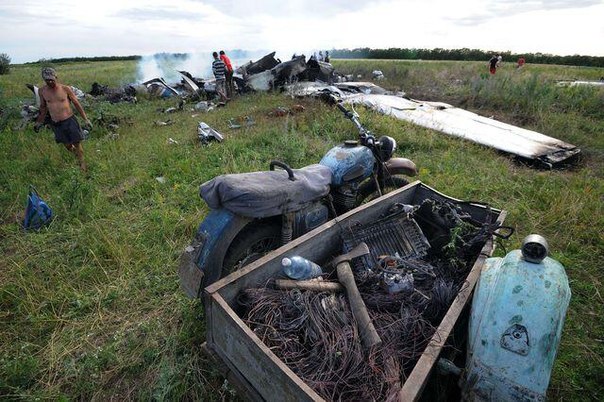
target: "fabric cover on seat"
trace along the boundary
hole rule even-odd
[[[224,208],[232,212],[246,217],[257,218],[268,217],[298,210],[308,202],[327,195],[330,189],[331,175],[331,169],[318,163],[299,169],[293,169],[295,181],[288,180],[288,172],[281,170],[222,175],[202,184],[200,188],[200,195],[205,200],[209,207],[215,209]]]

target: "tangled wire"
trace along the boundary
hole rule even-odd
[[[264,343],[309,386],[325,400],[385,400],[396,395],[413,369],[462,286],[481,247],[492,234],[495,226],[488,224],[469,223],[467,217],[450,205],[431,202],[419,208],[416,215],[423,230],[430,233],[431,252],[423,258],[403,258],[391,256],[380,259],[378,268],[355,271],[355,281],[382,343],[368,350],[363,348],[359,332],[347,298],[342,294],[304,290],[277,290],[269,286],[244,290],[240,293],[238,303],[243,306],[245,322]]]

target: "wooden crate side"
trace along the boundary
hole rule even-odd
[[[214,367],[235,389],[237,393],[247,401],[260,402],[265,401],[262,397],[239,371],[235,367],[231,367],[226,363],[223,360],[205,341],[201,347],[203,352],[210,358],[215,367]]]
[[[463,309],[470,300],[481,271],[485,263],[486,258],[490,257],[495,249],[494,236],[484,246],[481,251],[460,291],[452,303],[446,314],[413,370],[403,385],[398,397],[399,401],[414,401],[418,400],[433,368],[436,363],[442,349],[458,319]],[[498,224],[502,224],[508,212],[502,210],[497,219]]]
[[[219,294],[215,293],[212,297],[212,321],[210,327],[214,333],[211,341],[208,345],[222,360],[231,370],[236,371],[247,381],[241,384],[248,389],[250,396],[257,392],[264,400],[287,401],[322,401],[321,397],[307,385],[260,340],[232,310],[226,302]]]

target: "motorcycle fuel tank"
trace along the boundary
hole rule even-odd
[[[374,169],[375,159],[370,149],[364,146],[360,146],[357,141],[346,141],[345,143],[334,147],[325,155],[319,163],[330,168],[332,172],[332,178],[331,185],[338,186],[354,181],[360,181],[370,176]]]
[[[523,244],[523,251],[513,250],[503,258],[489,258],[481,274],[473,299],[469,327],[469,337],[464,394],[470,400],[525,400],[544,401],[562,330],[565,316],[571,295],[567,277],[563,266],[544,252],[539,259],[531,258],[526,252]]]

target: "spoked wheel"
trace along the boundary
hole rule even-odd
[[[237,235],[226,254],[222,269],[221,278],[255,261],[281,245],[281,225],[274,223],[262,223],[257,225],[253,225],[245,229]]]
[[[375,180],[369,180],[362,184],[359,188],[358,194],[357,196],[356,205],[359,206],[375,199],[379,197],[379,193],[376,185]],[[410,183],[405,179],[398,176],[391,176],[386,180],[385,187],[383,190],[383,195],[400,188]]]

